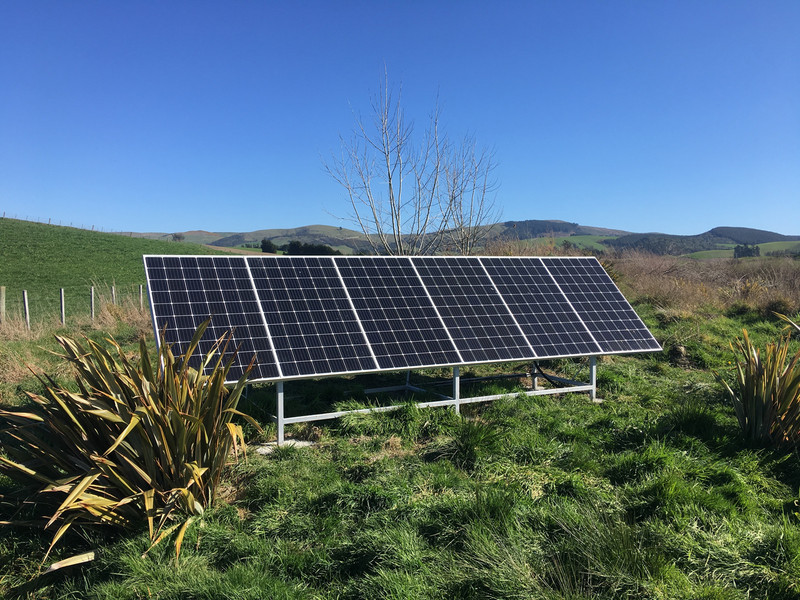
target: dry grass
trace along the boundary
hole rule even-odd
[[[20,312],[8,314],[6,320],[0,323],[0,338],[4,341],[34,341],[51,337],[56,330],[86,330],[113,331],[121,324],[131,327],[143,336],[152,332],[152,321],[147,305],[141,306],[138,298],[128,296],[116,299],[118,303],[114,304],[109,290],[96,294],[96,313],[94,321],[89,314],[67,315],[66,325],[62,325],[58,314],[48,318],[31,321],[29,330],[23,316]]]
[[[794,314],[800,310],[800,262],[784,257],[743,260],[728,259],[696,260],[670,256],[663,256],[630,250],[612,258],[611,263],[614,269],[620,276],[620,283],[629,299],[647,301],[662,309],[685,311],[692,311],[705,306],[723,310],[737,309],[758,311],[766,315],[776,312]]]
[[[66,333],[73,336],[89,335],[93,332],[106,332],[116,335],[123,333],[121,337],[130,342],[153,335],[152,324],[149,312],[140,308],[137,298],[124,299],[117,305],[110,303],[110,294],[107,299],[103,297],[99,298],[96,320],[92,321],[89,315],[80,315],[67,320],[67,326],[62,325],[57,317],[45,320],[33,321],[29,330],[22,315],[12,315],[0,324],[0,404],[13,404],[18,401],[15,387],[32,378],[29,366],[35,366],[37,372],[45,372],[54,377],[69,377],[71,373],[69,364],[50,352],[56,351],[54,335]]]
[[[29,349],[16,350],[7,349],[0,353],[0,383],[12,384],[20,381],[31,375],[26,365],[32,364],[33,360],[33,356]]]
[[[41,339],[54,329],[50,325],[43,322],[32,322],[29,330],[27,326],[22,314],[8,314],[5,320],[0,323],[0,339],[6,342],[31,341]]]
[[[137,337],[147,336],[153,332],[153,328],[151,316],[149,311],[146,307],[142,309],[137,302],[132,299],[128,299],[119,304],[103,303],[95,321],[91,326],[95,329],[107,331],[111,331],[123,324],[134,329]]]

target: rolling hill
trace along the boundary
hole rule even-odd
[[[260,243],[262,239],[268,239],[278,247],[294,240],[311,244],[325,244],[346,254],[371,251],[365,235],[361,232],[343,227],[320,225],[311,225],[301,227],[284,229],[262,229],[239,233],[224,232],[192,231],[180,232],[186,242],[205,244],[220,247],[240,247],[246,244]],[[487,239],[505,239],[522,240],[549,237],[561,238],[571,236],[620,236],[629,233],[623,230],[586,226],[559,220],[525,220],[501,222],[491,226]],[[161,232],[135,233],[128,232],[123,235],[153,239],[170,240],[174,234]]]
[[[799,242],[800,236],[788,236],[769,231],[743,227],[718,227],[696,235],[677,235],[662,233],[633,233],[622,230],[581,225],[576,223],[558,220],[525,220],[521,221],[505,221],[491,226],[486,241],[501,239],[508,240],[534,240],[538,238],[549,237],[560,241],[573,238],[576,245],[597,251],[607,248],[613,250],[634,249],[652,252],[657,254],[684,255],[701,252],[724,251],[730,254],[733,247],[739,244],[767,244]],[[245,244],[259,243],[266,238],[279,247],[294,240],[311,244],[325,244],[346,254],[370,251],[370,247],[363,233],[342,227],[319,225],[301,227],[285,229],[261,229],[248,232],[232,233],[215,233],[204,231],[188,231],[183,233],[185,241],[208,244],[218,247],[240,247]],[[158,233],[138,234],[155,239],[169,239],[172,234]]]
[[[689,236],[674,235],[659,233],[629,234],[606,240],[605,244],[616,249],[634,249],[648,251],[657,254],[681,255],[707,251],[725,250],[741,244],[757,245],[778,242],[791,242],[800,241],[800,236],[788,236],[768,231],[741,227],[717,227],[699,235]]]

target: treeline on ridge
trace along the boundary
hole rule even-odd
[[[244,247],[256,248],[260,247],[262,252],[275,254],[281,252],[286,255],[303,255],[308,256],[331,255],[341,255],[340,251],[324,244],[302,242],[298,240],[294,240],[286,244],[278,246],[273,242],[267,238],[263,238],[259,244],[253,243],[245,244]]]

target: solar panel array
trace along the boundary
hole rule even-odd
[[[227,353],[239,348],[229,377],[238,379],[252,359],[255,364],[250,380],[264,381],[379,371],[621,353],[659,351],[661,347],[594,257],[448,257],[160,256],[144,256],[154,328],[165,331],[165,339],[178,354],[184,352],[198,325],[210,316],[212,322],[199,347],[204,353],[224,331],[233,330],[233,342]]]

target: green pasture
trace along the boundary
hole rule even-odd
[[[758,245],[762,255],[772,252],[781,252],[800,253],[800,242],[794,241],[788,242],[771,242]]]
[[[602,242],[608,239],[613,239],[617,236],[587,235],[573,235],[575,236],[557,237],[548,237],[532,238],[524,240],[524,243],[531,246],[536,246],[545,243],[554,243],[557,247],[562,246],[565,242],[582,249],[597,251],[603,251],[609,249]]]
[[[602,242],[608,239],[614,239],[615,236],[585,235],[578,235],[554,239],[557,245],[562,245],[565,241],[575,245],[580,248],[590,250],[602,251],[608,249]]]
[[[712,373],[731,379],[733,368],[727,342],[746,328],[760,346],[775,338],[782,326],[755,313],[671,313],[637,302],[635,307],[664,346],[664,353],[603,358],[598,366],[599,405],[582,395],[518,397],[520,382],[514,379],[474,383],[468,394],[507,393],[505,400],[463,407],[461,417],[448,408],[421,409],[409,403],[397,412],[351,415],[337,420],[290,426],[289,437],[314,442],[309,448],[283,447],[263,457],[255,450],[275,435],[267,415],[273,408],[275,387],[256,384],[240,407],[265,427],[263,434],[244,424],[250,447],[247,460],[230,465],[218,503],[188,530],[179,560],[168,543],[148,552],[147,525],[111,535],[92,530],[67,534],[47,563],[94,550],[94,561],[35,578],[51,533],[15,527],[0,527],[0,596],[129,599],[237,598],[336,599],[540,598],[549,599],[705,599],[796,598],[800,571],[799,464],[796,454],[753,446],[742,441],[729,401]],[[357,390],[380,382],[348,378],[287,383],[287,413],[369,406],[380,399]],[[575,379],[587,376],[586,360],[561,360],[543,366]],[[519,371],[524,364],[471,368],[463,377]],[[414,373],[416,383],[432,384],[449,373],[437,370]],[[0,502],[0,521],[12,508]],[[10,491],[8,481],[0,481],[0,494]]]
[[[779,252],[800,253],[800,242],[793,241],[787,242],[772,242],[757,244],[760,250],[761,256],[766,256],[772,252]],[[700,251],[686,255],[691,258],[700,259],[725,258],[734,258],[734,245],[730,245],[730,248],[714,250]]]
[[[20,316],[22,312],[22,291],[27,290],[32,320],[58,320],[60,312],[60,289],[64,288],[68,320],[71,316],[89,314],[90,288],[94,285],[97,294],[109,299],[111,285],[117,288],[118,300],[133,296],[138,302],[138,286],[145,284],[142,254],[209,254],[220,253],[198,244],[161,241],[9,219],[0,219],[0,286],[5,286],[8,316]]]

